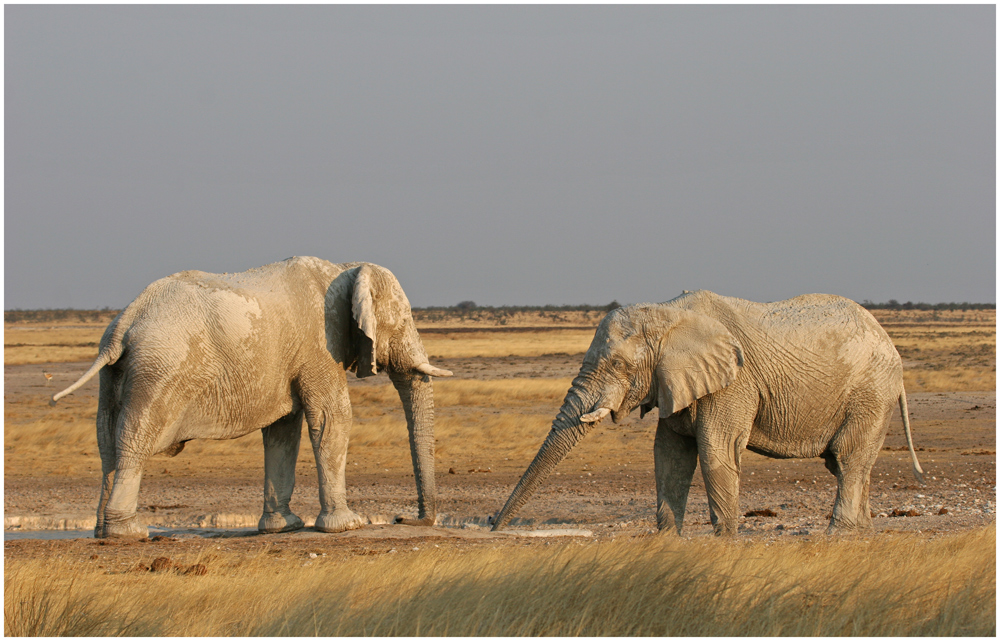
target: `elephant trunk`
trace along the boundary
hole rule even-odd
[[[389,376],[399,395],[406,417],[411,454],[417,491],[418,507],[418,519],[414,521],[406,519],[398,521],[410,525],[434,525],[436,516],[435,454],[433,389],[430,377],[415,371],[398,372],[390,371]]]
[[[581,416],[592,411],[599,397],[587,391],[583,384],[583,377],[577,377],[573,383],[545,441],[503,507],[493,520],[492,530],[496,531],[507,525],[513,516],[530,497],[541,483],[578,442],[589,432],[594,423],[590,422],[581,422]]]

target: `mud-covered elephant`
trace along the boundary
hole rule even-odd
[[[911,438],[900,358],[888,335],[866,309],[842,297],[812,294],[766,305],[698,290],[686,293],[666,303],[636,305],[613,310],[603,319],[543,445],[493,522],[493,530],[503,528],[549,473],[596,423],[609,414],[615,422],[640,406],[642,414],[659,407],[654,453],[658,529],[680,533],[692,478],[699,461],[707,491],[711,518],[716,534],[733,534],[737,528],[741,452],[746,449],[775,458],[822,457],[838,484],[829,530],[870,527],[869,478],[896,404],[900,408],[915,475],[922,480]]]
[[[96,537],[146,537],[147,531],[136,516],[137,495],[145,461],[155,453],[177,454],[191,438],[231,439],[262,429],[265,459],[264,506],[258,529],[266,533],[300,529],[304,522],[289,509],[303,420],[307,423],[318,470],[321,509],[314,526],[323,532],[338,532],[362,526],[362,519],[346,503],[345,468],[352,413],[345,372],[365,378],[385,369],[399,394],[406,416],[418,498],[418,520],[405,523],[432,524],[435,517],[435,490],[432,377],[452,374],[430,365],[412,318],[409,302],[394,275],[386,269],[369,263],[334,264],[313,257],[296,257],[240,273],[224,274],[184,271],[152,283],[110,323],[102,337],[96,362],[75,384],[53,396],[53,403],[100,372],[97,436],[102,464],[102,480],[95,532]]]

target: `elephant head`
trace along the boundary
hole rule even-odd
[[[376,265],[366,263],[347,271],[331,285],[327,298],[327,339],[330,352],[361,379],[385,370],[398,393],[405,412],[418,495],[418,521],[403,520],[408,524],[433,524],[436,512],[434,466],[434,409],[431,376],[450,377],[452,372],[434,367],[430,364],[414,323],[409,302],[399,283],[390,271]],[[345,332],[342,323],[349,327]]]
[[[429,376],[448,376],[452,373],[431,366],[413,321],[410,304],[399,283],[389,270],[372,264],[364,264],[357,268],[351,292],[352,342],[354,361],[347,366],[360,378],[374,375],[380,370],[386,370],[390,373],[416,371]]]
[[[553,469],[598,421],[609,415],[615,423],[641,406],[641,415],[659,406],[661,416],[667,416],[690,406],[694,401],[728,386],[743,365],[742,349],[734,336],[718,321],[708,316],[663,305],[646,304],[619,308],[611,312],[603,319],[585,356],[579,374],[575,377],[545,441],[501,510],[493,520],[493,530],[503,528]]]

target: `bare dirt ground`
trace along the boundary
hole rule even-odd
[[[139,501],[141,518],[152,528],[147,542],[19,539],[5,541],[5,558],[42,557],[107,565],[109,571],[157,557],[225,549],[249,551],[269,546],[275,555],[374,554],[431,546],[463,548],[474,545],[544,545],[552,539],[489,533],[485,519],[500,508],[532,457],[505,459],[471,446],[438,462],[439,528],[413,528],[385,524],[398,514],[415,515],[415,487],[406,447],[351,448],[348,465],[348,500],[353,509],[377,523],[360,530],[331,536],[310,529],[272,536],[253,533],[262,505],[263,454],[260,447],[234,448],[234,455],[200,455],[225,445],[195,441],[177,458],[154,457],[147,466]],[[935,392],[908,394],[915,444],[926,475],[927,485],[919,486],[913,477],[899,416],[895,416],[872,476],[871,501],[876,532],[920,531],[930,536],[995,523],[996,411],[995,392]],[[603,423],[566,458],[519,513],[510,532],[544,529],[586,529],[596,538],[644,535],[653,532],[655,504],[652,451],[655,416],[638,421],[638,412],[620,424]],[[14,451],[5,443],[4,498],[5,530],[9,533],[38,528],[86,529],[93,526],[101,464],[96,449],[76,452]],[[819,459],[774,460],[748,452],[743,457],[740,503],[742,536],[775,538],[823,536],[835,494],[834,478]],[[535,357],[459,358],[435,360],[435,364],[455,371],[455,377],[481,380],[567,378],[578,372],[582,354],[552,354]],[[78,378],[89,362],[5,365],[5,406],[37,404]],[[305,438],[292,508],[310,524],[319,510],[315,467]],[[684,529],[685,537],[712,536],[701,472],[695,474]],[[97,378],[60,403],[60,412],[81,411],[95,402]],[[352,386],[385,385],[384,376],[351,381]],[[555,413],[559,402],[532,411]],[[41,377],[42,369],[52,375],[52,382]]]

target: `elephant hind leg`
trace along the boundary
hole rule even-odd
[[[295,469],[301,438],[303,415],[299,410],[286,416],[269,426],[262,429],[265,467],[263,513],[258,525],[259,532],[274,533],[301,529],[304,524],[301,518],[291,512],[289,505],[295,482]]]
[[[105,505],[103,523],[99,536],[103,538],[147,538],[147,528],[141,524],[137,514],[137,499],[142,477],[144,464],[149,455],[150,439],[144,439],[140,437],[141,424],[134,414],[126,410],[119,413],[115,428],[115,449],[116,453],[111,490]]]
[[[105,367],[101,372],[100,377],[99,400],[96,421],[96,434],[102,469],[100,494],[98,503],[94,536],[99,538],[103,536],[105,516],[105,510],[112,491],[115,475],[116,455],[114,429],[117,419],[117,410],[112,394],[114,382],[112,375]]]
[[[184,407],[165,407],[157,397],[155,389],[143,388],[135,396],[121,398],[113,425],[114,469],[113,483],[104,510],[104,522],[99,536],[115,538],[147,538],[147,529],[141,522],[137,514],[137,501],[145,463],[151,457],[162,434],[162,425],[172,425]]]
[[[102,483],[94,534],[95,538],[147,538],[147,529],[141,523],[136,513],[138,493],[145,461],[148,457],[152,440],[142,438],[140,422],[135,412],[129,412],[115,392],[119,385],[113,374],[106,369],[101,371],[101,378],[97,419],[97,438],[102,464]]]
[[[827,532],[832,533],[838,530],[853,530],[870,528],[872,524],[870,508],[870,475],[877,458],[891,413],[891,408],[882,419],[875,419],[876,426],[872,425],[872,420],[848,416],[843,427],[823,455],[826,466],[837,477],[837,492],[832,515]]]
[[[660,531],[681,533],[688,495],[698,458],[697,439],[679,434],[670,427],[671,418],[661,418],[658,423],[654,444],[654,462],[657,492],[657,526]]]
[[[119,464],[115,469],[113,486],[106,506],[103,526],[100,536],[104,538],[146,538],[148,534],[147,528],[141,523],[136,512],[137,498],[142,476],[143,470],[141,465],[125,465]]]
[[[835,462],[838,489],[831,518],[827,532],[832,533],[838,530],[846,531],[870,528],[872,524],[870,513],[869,491],[870,471],[874,461],[866,461],[863,457],[855,455],[849,456],[831,455]]]

